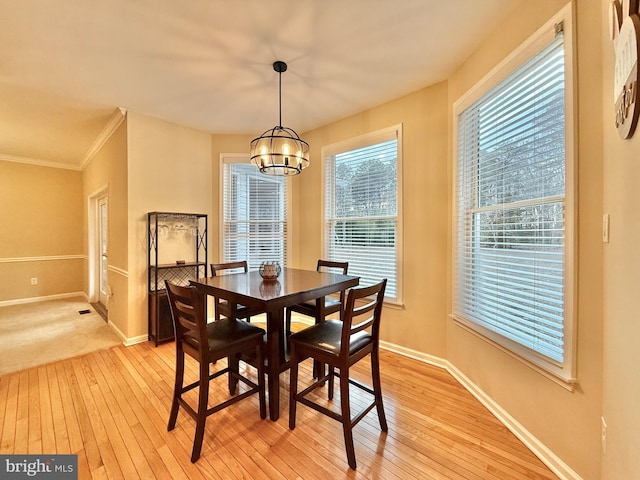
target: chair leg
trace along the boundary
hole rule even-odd
[[[181,397],[181,393],[184,376],[184,366],[185,358],[184,353],[178,345],[176,348],[176,370],[175,377],[173,398],[170,413],[167,430],[170,431],[174,429],[176,423],[179,407],[179,403],[178,399]]]
[[[349,467],[356,470],[356,461],[354,444],[352,431],[353,427],[351,419],[349,389],[349,373],[347,368],[346,371],[340,371],[340,380],[341,410],[344,438]]]
[[[230,395],[235,395],[237,386],[238,384],[238,380],[237,376],[232,374],[233,373],[238,374],[239,370],[239,355],[230,355],[228,358],[228,366],[229,370],[228,379],[228,386]]]
[[[203,440],[204,432],[206,424],[208,404],[209,384],[209,365],[205,362],[200,362],[199,396],[198,405],[196,424],[191,460],[192,464],[196,462],[200,456]]]
[[[379,352],[375,348],[371,355],[372,378],[374,394],[380,426],[382,431],[387,432],[388,430],[383,404],[380,376],[379,359]]]
[[[296,425],[296,403],[298,376],[298,361],[294,345],[292,343],[290,354],[290,394],[289,417],[289,427],[292,431]]]
[[[335,374],[335,370],[333,366],[329,366],[328,385],[328,398],[329,400],[333,400],[334,396],[334,388]]]

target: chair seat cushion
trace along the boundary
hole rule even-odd
[[[338,320],[328,320],[291,335],[290,342],[298,342],[329,353],[338,354],[340,350],[342,329],[343,322]],[[371,343],[372,337],[367,331],[362,331],[350,337],[350,355]]]
[[[261,337],[266,333],[263,329],[247,322],[224,318],[207,324],[207,332],[209,348],[210,351],[216,351],[222,348],[227,348],[231,345],[244,341],[252,337],[257,336]],[[191,332],[185,333],[185,341],[197,349],[197,341],[195,335]]]

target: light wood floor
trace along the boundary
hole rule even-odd
[[[76,453],[78,457],[79,479],[202,479],[301,479],[318,480],[348,478],[369,479],[557,479],[536,457],[445,371],[389,352],[382,352],[382,382],[389,432],[381,434],[375,412],[370,413],[354,430],[358,471],[350,470],[346,462],[341,427],[338,423],[303,406],[298,407],[297,428],[293,431],[288,430],[288,372],[281,375],[282,410],[279,421],[260,420],[256,395],[209,417],[201,459],[194,465],[189,461],[194,431],[194,421],[181,411],[175,431],[166,431],[174,369],[174,344],[165,344],[155,349],[150,342],[130,347],[120,346],[0,377],[0,454]],[[366,361],[354,373],[360,379],[367,379]],[[310,377],[310,364],[305,363],[300,373],[302,382]],[[225,387],[213,385],[212,397],[225,394]],[[190,363],[190,376],[195,377],[194,364]],[[363,399],[355,395],[355,404]]]

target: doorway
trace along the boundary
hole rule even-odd
[[[90,280],[89,291],[90,302],[97,312],[101,314],[106,321],[108,317],[109,284],[108,265],[108,211],[108,193],[105,188],[90,197],[89,206],[90,217],[89,242],[90,249],[89,276]]]
[[[108,203],[107,196],[105,195],[98,199],[98,231],[99,243],[98,247],[99,255],[99,302],[106,309],[108,297],[108,212]]]

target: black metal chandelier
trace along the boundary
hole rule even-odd
[[[275,61],[272,68],[279,74],[279,124],[265,132],[260,136],[252,140],[250,146],[250,160],[264,174],[278,176],[296,175],[309,165],[309,146],[293,129],[282,126],[281,85],[281,74],[287,70],[287,63],[280,61]]]

